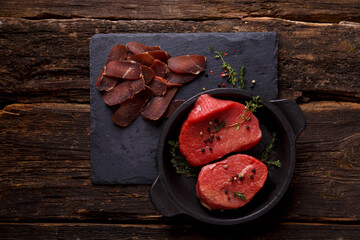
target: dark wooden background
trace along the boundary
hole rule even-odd
[[[273,1],[188,1],[158,1],[92,0],[76,1],[72,0],[32,1],[2,0],[0,11],[0,239],[114,239],[228,239],[232,238],[265,239],[358,239],[360,232],[360,6],[359,0],[340,1],[336,0],[310,1],[295,0]],[[288,191],[278,206],[256,224],[228,227],[209,226],[185,216],[164,219],[149,201],[149,185],[109,186],[93,186],[90,181],[89,104],[89,41],[93,34],[100,33],[174,32],[217,32],[277,31],[279,35],[279,98],[287,98],[297,101],[306,115],[307,127],[297,140],[297,161],[294,178]]]

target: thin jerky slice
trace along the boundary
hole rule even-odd
[[[174,113],[176,109],[180,107],[180,105],[184,103],[186,101],[184,100],[172,100],[168,108],[163,117],[166,118],[170,118],[173,113]]]
[[[153,69],[144,65],[141,66],[142,69],[142,73],[144,77],[145,83],[145,84],[149,84],[151,82],[155,75],[155,73]]]
[[[135,54],[139,54],[144,52],[157,50],[161,50],[160,46],[148,46],[138,42],[128,42],[126,45],[127,49],[132,53]]]
[[[151,66],[151,67],[154,71],[156,76],[162,77],[164,78],[167,73],[170,72],[169,68],[167,66],[164,62],[161,61],[156,59],[157,60],[154,60]]]
[[[160,50],[156,50],[154,51],[148,51],[147,53],[154,58],[159,60],[165,63],[171,56],[165,51]]]
[[[106,66],[104,66],[100,74],[100,75],[97,80],[96,86],[99,91],[109,91],[115,87],[119,79],[106,76],[103,74],[106,68]]]
[[[178,87],[182,86],[182,84],[172,83],[168,82],[167,80],[163,78],[158,76],[154,76],[154,79],[156,79],[164,83],[168,88],[173,87]]]
[[[196,74],[196,75],[205,70],[206,61],[206,57],[198,55],[180,55],[182,56],[173,57],[169,59],[168,60],[168,67],[173,71],[177,73],[187,73]]]
[[[153,92],[154,96],[164,96],[167,90],[167,87],[165,83],[155,78],[150,82],[150,84],[148,86],[151,90]]]
[[[138,54],[135,54],[128,57],[128,60],[131,60],[143,65],[150,67],[155,59],[150,54],[146,53],[142,53]]]
[[[117,60],[121,61],[126,59],[127,57],[128,51],[125,45],[120,44],[116,44],[111,50],[108,56],[105,64],[109,63],[109,62]]]
[[[120,61],[117,60],[109,62],[106,66],[106,70],[104,74],[104,75],[112,77],[121,78],[128,80],[136,80],[142,78],[142,69],[140,64],[132,61]]]
[[[108,106],[112,106],[120,104],[128,99],[132,97],[137,93],[145,89],[145,83],[144,78],[140,78],[142,79],[135,80],[133,81],[127,80],[123,82],[114,88],[110,91],[106,92],[103,96],[104,101]]]
[[[115,112],[112,117],[113,122],[117,125],[121,127],[126,127],[130,125],[137,117],[140,114],[141,110],[152,95],[152,91],[149,89],[144,89],[146,90],[142,91],[137,94],[131,99],[129,99],[122,103],[118,109]]]
[[[185,73],[181,74],[170,71],[166,74],[166,76],[165,77],[168,82],[174,84],[185,84],[190,82],[197,78],[197,75],[188,73]]]
[[[166,94],[163,96],[154,96],[146,106],[143,112],[142,113],[142,117],[146,119],[153,120],[157,120],[159,119],[163,116],[167,109],[171,101],[175,95],[178,90],[178,87],[174,87],[167,90]]]

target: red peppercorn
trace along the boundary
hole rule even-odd
[[[226,87],[226,84],[222,84],[222,87]]]

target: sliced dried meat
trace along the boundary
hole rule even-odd
[[[178,90],[178,87],[174,87],[167,90],[166,94],[163,96],[154,96],[146,106],[143,112],[142,113],[142,117],[146,119],[153,120],[157,120],[159,119],[163,116],[167,109],[171,101],[175,95]]]
[[[144,52],[157,50],[161,50],[160,46],[148,46],[138,42],[128,42],[126,45],[127,49],[132,53],[135,54],[139,54]]]
[[[190,82],[197,78],[197,75],[188,73],[185,73],[181,74],[170,71],[166,74],[166,76],[165,77],[168,82],[174,84],[185,84]]]
[[[127,57],[128,51],[125,45],[120,44],[116,44],[111,50],[108,56],[105,64],[109,63],[109,62],[117,60],[121,61],[126,59]]]
[[[107,64],[106,65],[106,71],[104,71],[104,75],[111,77],[122,78],[128,80],[136,80],[142,78],[142,69],[140,64],[132,61],[122,61],[114,60],[116,61],[112,61]]]
[[[117,109],[113,115],[112,119],[115,124],[121,127],[126,127],[130,125],[137,117],[148,100],[152,95],[152,91],[149,89],[145,89],[137,94],[132,98],[127,100],[121,104],[119,108]]]
[[[161,77],[157,76],[154,76],[154,79],[156,79],[164,83],[168,88],[173,87],[178,87],[182,86],[182,84],[172,83],[171,83],[165,79]]]
[[[156,59],[157,60],[154,60],[151,66],[151,67],[154,71],[156,76],[162,77],[164,78],[166,74],[170,72],[170,71],[166,64],[165,63],[161,61]]]
[[[156,78],[154,78],[148,85],[148,86],[151,90],[153,92],[154,96],[164,96],[167,90],[167,87],[165,83],[161,81]]]
[[[205,70],[206,61],[206,57],[198,55],[180,55],[182,56],[173,57],[169,59],[168,60],[168,67],[173,71],[177,73],[187,73],[196,74],[196,75]]]
[[[136,94],[141,91],[145,89],[145,83],[144,78],[140,78],[142,79],[135,80],[133,81],[127,80],[118,85],[110,91],[106,92],[103,96],[104,101],[108,106],[112,106],[120,104],[128,99],[133,97]]]
[[[155,58],[150,55],[151,54],[145,53],[141,53],[139,54],[135,54],[128,57],[128,60],[131,60],[143,65],[150,67],[155,59]]]
[[[115,87],[119,79],[110,77],[104,75],[103,73],[106,66],[104,66],[97,81],[96,86],[99,91],[109,91]]]
[[[156,50],[154,51],[148,51],[147,53],[154,58],[159,60],[165,63],[171,56],[165,51],[160,50]]]
[[[184,100],[172,100],[167,110],[163,116],[165,118],[170,118],[171,116],[175,111],[175,110],[179,108],[181,104],[182,104],[186,101]]]
[[[142,69],[142,73],[144,77],[145,83],[145,84],[149,84],[151,82],[155,75],[155,73],[153,69],[144,65],[141,66]]]

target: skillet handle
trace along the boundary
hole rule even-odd
[[[168,217],[172,217],[174,216],[182,213],[179,209],[174,203],[169,196],[162,182],[161,181],[159,175],[153,184],[150,190],[150,197],[153,203],[153,204],[156,208],[163,216]]]
[[[276,100],[270,101],[279,108],[286,118],[290,124],[292,128],[295,138],[296,139],[304,129],[306,124],[306,120],[304,114],[300,108],[294,101],[286,99],[279,99],[281,100]]]

